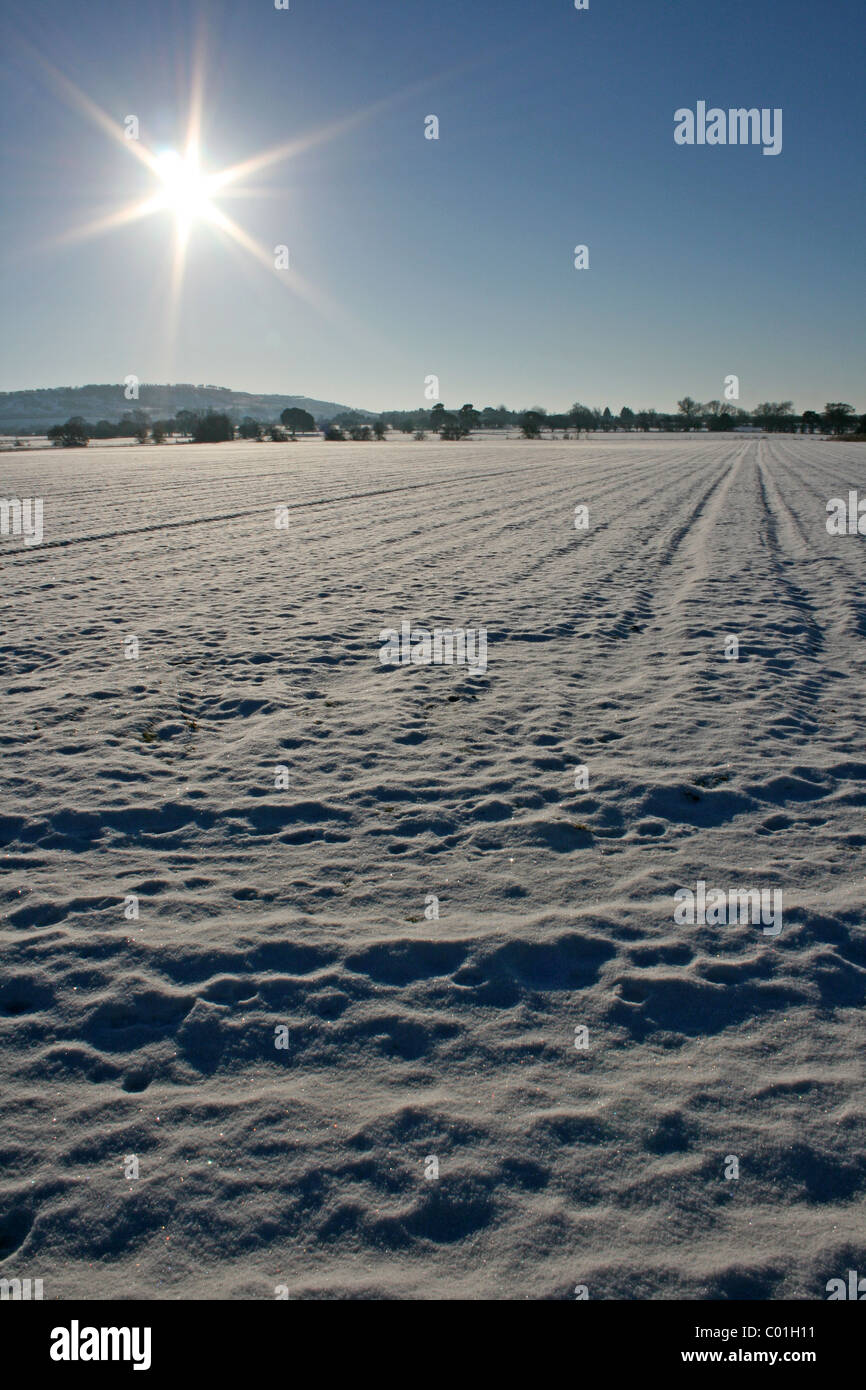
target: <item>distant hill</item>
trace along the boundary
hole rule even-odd
[[[70,416],[79,415],[93,424],[102,419],[116,421],[125,413],[141,409],[150,419],[171,418],[181,409],[200,411],[212,410],[225,412],[238,421],[248,415],[265,422],[276,420],[283,410],[290,407],[299,407],[308,411],[317,419],[330,419],[336,414],[355,407],[296,395],[256,395],[215,386],[184,384],[168,385],[140,384],[138,400],[126,400],[122,383],[0,392],[0,433],[32,430],[43,432],[52,425],[65,422]],[[371,412],[359,408],[356,413],[368,418],[375,418]]]

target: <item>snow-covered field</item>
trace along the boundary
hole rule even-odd
[[[169,446],[4,457],[0,495],[44,498],[44,544],[3,537],[2,891],[0,1277],[42,1277],[47,1298],[295,1297],[572,1298],[578,1284],[593,1298],[826,1298],[826,1281],[866,1267],[864,1030],[866,865],[866,539],[827,534],[826,502],[866,486],[866,448],[801,439],[615,438],[593,441]],[[380,632],[402,624],[488,629],[487,667],[379,664]],[[782,932],[743,922],[676,923],[674,894],[703,880],[710,888],[782,890]],[[574,529],[577,506],[589,506],[588,529]]]

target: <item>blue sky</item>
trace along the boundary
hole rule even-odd
[[[308,302],[206,223],[193,227],[176,325],[168,312],[174,221],[166,211],[90,240],[57,243],[62,234],[153,190],[151,173],[61,95],[33,52],[61,71],[118,123],[137,113],[143,142],[156,151],[183,145],[198,8],[177,0],[29,0],[6,5],[0,112],[4,134],[0,223],[3,275],[2,389],[118,381],[133,372],[143,381],[181,380],[319,397],[374,409],[422,405],[425,376],[438,374],[445,404],[589,405],[673,408],[679,397],[719,398],[728,373],[740,376],[741,405],[790,397],[801,410],[841,398],[864,410],[864,14],[861,0],[662,0],[594,0],[580,13],[570,0],[293,0],[287,12],[264,0],[201,7],[207,46],[202,159],[215,170],[388,101],[366,119],[245,181],[249,194],[219,203],[261,246],[289,245],[292,269],[330,308]],[[703,99],[720,107],[782,107],[785,144],[775,159],[752,147],[679,147],[673,142],[674,111]],[[590,269],[574,270],[573,247],[590,246]],[[424,117],[439,116],[440,140],[424,139]]]

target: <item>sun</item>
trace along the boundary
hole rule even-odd
[[[224,199],[279,196],[279,191],[249,185],[248,180],[272,166],[291,159],[360,125],[391,105],[405,93],[379,99],[370,106],[228,166],[206,172],[199,159],[204,83],[204,58],[202,49],[198,51],[190,79],[189,110],[186,132],[177,147],[154,151],[140,135],[138,116],[126,116],[121,124],[35,50],[31,52],[53,85],[73,108],[83,113],[146,168],[153,181],[145,194],[78,227],[66,227],[45,244],[51,247],[81,241],[123,228],[161,212],[170,214],[174,225],[168,272],[165,319],[167,341],[172,342],[177,327],[186,263],[192,249],[192,227],[204,223],[220,243],[237,248],[259,263],[282,288],[303,301],[360,341],[369,342],[369,326],[351,323],[342,304],[333,302],[321,287],[310,284],[294,265],[288,274],[285,211],[279,213],[280,220],[267,245],[256,240],[223,209]]]
[[[203,173],[196,153],[189,150],[184,156],[174,150],[169,150],[156,157],[153,169],[162,186],[158,197],[160,206],[174,213],[180,226],[187,230],[195,220],[212,220],[216,211],[211,200],[214,180]]]

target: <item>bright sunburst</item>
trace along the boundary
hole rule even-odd
[[[285,260],[274,255],[286,249],[291,231],[284,208],[275,212],[272,245],[261,245],[220,206],[226,198],[245,199],[261,196],[279,197],[278,191],[250,188],[247,179],[350,131],[412,94],[431,86],[438,78],[427,79],[329,124],[265,150],[215,172],[204,172],[199,156],[204,100],[204,41],[198,42],[189,82],[189,116],[184,138],[177,148],[154,152],[137,132],[131,139],[126,123],[108,113],[29,45],[25,47],[66,101],[89,118],[151,173],[154,183],[147,195],[53,238],[52,245],[75,242],[125,228],[157,213],[173,214],[174,227],[164,305],[167,345],[173,342],[193,226],[201,223],[226,244],[254,259],[285,288],[360,341],[369,344],[370,328],[353,323],[342,305],[334,304],[320,286],[314,287],[293,266],[289,275]]]
[[[203,106],[203,56],[198,53],[189,85],[189,117],[183,141],[176,148],[154,152],[136,130],[132,139],[124,122],[112,117],[71,81],[33,50],[33,56],[66,100],[90,119],[151,173],[155,185],[146,195],[84,225],[66,230],[53,240],[53,245],[75,242],[112,232],[158,213],[173,214],[174,232],[166,300],[166,329],[170,339],[178,310],[192,230],[195,224],[205,224],[211,232],[253,258],[286,289],[315,307],[317,311],[349,331],[361,332],[349,326],[344,309],[332,303],[320,287],[312,287],[293,265],[290,276],[274,258],[278,244],[287,244],[289,231],[282,213],[274,229],[273,246],[262,245],[223,210],[223,200],[261,196],[263,190],[249,187],[248,178],[352,129],[392,103],[392,97],[299,138],[292,139],[214,172],[205,172],[199,156]]]
[[[211,200],[211,194],[214,188],[214,180],[202,171],[196,151],[192,150],[183,155],[172,149],[156,157],[154,171],[163,185],[160,194],[162,205],[176,216],[180,229],[187,232],[193,221],[201,219],[213,221],[216,210]]]

